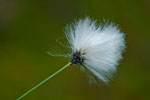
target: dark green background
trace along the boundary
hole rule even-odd
[[[118,71],[115,75],[114,80],[110,82],[108,86],[101,83],[97,86],[98,85],[94,85],[88,84],[88,79],[84,74],[80,72],[80,68],[78,66],[74,66],[70,67],[60,74],[54,78],[50,80],[31,94],[25,97],[23,100],[150,100],[150,0],[73,0],[13,0],[1,0],[0,3],[0,100],[14,100],[22,94],[42,80],[46,77],[54,72],[66,64],[70,60],[65,58],[55,57],[49,56],[46,52],[54,48],[58,48],[58,52],[63,51],[56,42],[56,39],[63,37],[63,30],[66,24],[77,18],[83,17],[87,15],[100,21],[104,18],[105,19],[112,21],[120,25],[122,31],[126,33],[126,40],[127,46],[126,53],[124,53],[124,58],[118,67]]]

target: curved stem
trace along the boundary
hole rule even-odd
[[[29,94],[43,84],[58,74],[72,64],[70,62],[63,67],[51,75],[49,76],[45,79],[32,88],[25,93],[23,95],[16,99],[16,100],[20,100]]]

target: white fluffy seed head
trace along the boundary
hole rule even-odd
[[[101,25],[96,24],[96,21],[92,20],[88,17],[81,19],[77,21],[71,25],[67,26],[66,30],[66,36],[71,48],[72,54],[71,53],[72,57],[73,64],[78,64],[83,65],[85,69],[86,69],[96,77],[97,77],[97,79],[101,80],[106,83],[110,80],[114,72],[116,72],[116,66],[117,66],[119,61],[122,57],[122,53],[125,47],[124,33],[120,32],[120,30],[116,25],[112,23]]]

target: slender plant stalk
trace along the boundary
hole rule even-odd
[[[70,62],[63,67],[51,75],[49,76],[38,84],[29,90],[21,96],[15,100],[20,100],[32,92],[40,86],[55,76],[65,69],[72,64]]]

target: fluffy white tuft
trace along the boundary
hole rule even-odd
[[[117,66],[119,61],[122,57],[122,51],[124,50],[125,46],[124,33],[120,32],[120,30],[116,25],[112,23],[102,25],[98,25],[95,23],[97,22],[92,20],[88,17],[85,18],[78,21],[77,21],[68,27],[68,25],[66,29],[67,29],[66,34],[67,40],[68,40],[72,51],[72,55],[76,52],[80,52],[80,54],[83,59],[83,64],[85,68],[100,80],[101,80],[106,83],[110,80],[114,72],[116,72],[116,66]]]

